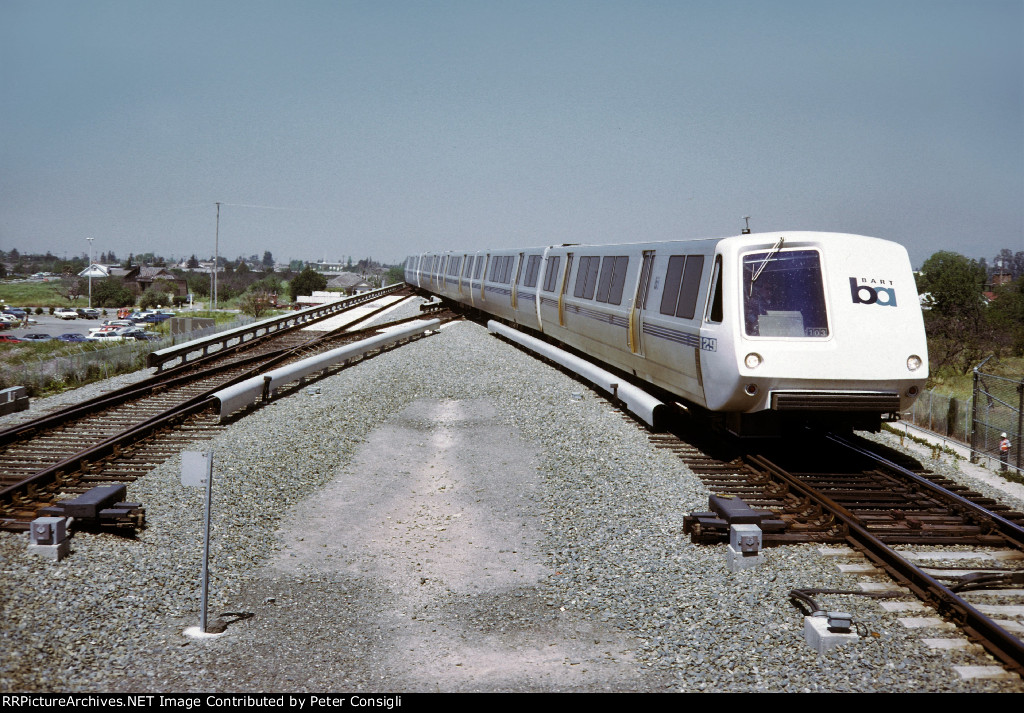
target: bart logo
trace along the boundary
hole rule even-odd
[[[856,277],[850,277],[851,294],[853,303],[868,304],[876,304],[882,306],[897,306],[895,292],[892,287],[887,287],[875,286],[871,284],[866,284],[866,280],[862,280],[859,284]]]

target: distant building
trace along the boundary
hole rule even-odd
[[[1008,272],[998,272],[991,275],[991,284],[993,288],[1012,282],[1012,274]]]
[[[351,264],[344,262],[329,262],[319,261],[315,263],[308,263],[308,266],[318,272],[326,274],[334,274],[343,273],[347,268],[351,268]]]
[[[112,276],[122,277],[125,285],[134,293],[138,295],[153,287],[159,291],[165,292],[177,297],[185,297],[188,293],[187,280],[178,277],[165,268],[161,267],[153,267],[133,266],[129,268],[108,268]]]
[[[296,303],[305,306],[309,306],[325,304],[329,302],[337,301],[344,298],[344,294],[339,292],[317,291],[313,291],[312,295],[301,295],[296,298]]]
[[[374,289],[370,283],[355,273],[348,272],[344,272],[328,281],[327,286],[329,290],[340,290],[349,295],[360,294]]]

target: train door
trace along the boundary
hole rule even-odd
[[[481,274],[480,289],[480,296],[481,302],[485,302],[484,289],[484,285],[487,278],[487,271],[489,268],[490,258],[490,254],[487,254],[483,267],[483,270]]]
[[[633,354],[643,356],[642,331],[643,313],[646,308],[646,305],[655,253],[654,251],[644,251],[641,269],[639,273],[637,286],[628,321],[627,339],[628,347]]]
[[[542,333],[544,328],[541,309],[542,299],[542,287],[541,278],[542,270],[547,266],[548,260],[548,253],[550,248],[546,247],[542,254],[540,266],[538,268],[538,281],[534,297],[534,307],[538,328]]]
[[[561,288],[559,292],[558,305],[559,325],[565,327],[564,308],[564,300],[568,285],[573,261],[573,253],[569,252],[567,256],[565,269],[563,275]]]
[[[522,270],[524,259],[524,253],[519,253],[518,262],[514,278],[510,286],[511,288],[511,305],[513,313],[517,311],[518,299],[517,290]]]

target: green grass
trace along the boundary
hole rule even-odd
[[[0,299],[7,305],[19,307],[47,307],[69,306],[68,300],[60,296],[56,290],[60,283],[26,282],[0,282]],[[82,304],[73,306],[87,306],[88,299],[87,296]]]
[[[942,370],[930,375],[926,388],[932,389],[935,393],[954,397],[965,400],[973,394],[973,372],[963,375],[950,370]],[[983,368],[983,373],[999,375],[1014,379],[1020,379],[1024,373],[1024,357],[1009,357],[989,360]]]

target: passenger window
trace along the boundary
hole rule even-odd
[[[597,256],[582,256],[580,260],[576,283],[574,290],[574,296],[589,300],[593,298],[597,280],[596,280],[600,264],[600,258]]]
[[[660,310],[662,314],[688,319],[692,319],[694,316],[705,256],[699,255],[679,256],[670,256],[668,268],[666,274]]]
[[[683,270],[685,263],[685,256],[679,255],[670,257],[664,285],[665,285],[660,308],[662,314],[673,316],[675,312]]]
[[[560,256],[555,256],[548,259],[547,268],[543,289],[548,292],[554,292],[556,288],[558,275],[558,271],[560,260]]]
[[[528,260],[524,283],[525,287],[534,287],[537,285],[539,270],[541,259],[541,255],[531,255]]]
[[[706,318],[707,322],[720,323],[723,321],[723,300],[722,275],[722,259],[720,255],[716,257],[712,278],[710,294],[711,298],[708,303]]]
[[[675,313],[677,317],[692,319],[694,316],[704,261],[704,257],[700,255],[689,255],[686,260],[681,287]]]
[[[513,262],[512,256],[498,256],[493,260],[489,278],[490,281],[494,282],[507,284],[510,280],[511,270]]]
[[[597,301],[617,305],[621,304],[621,298],[624,287],[626,270],[628,266],[628,256],[607,256],[603,260],[597,291]]]

